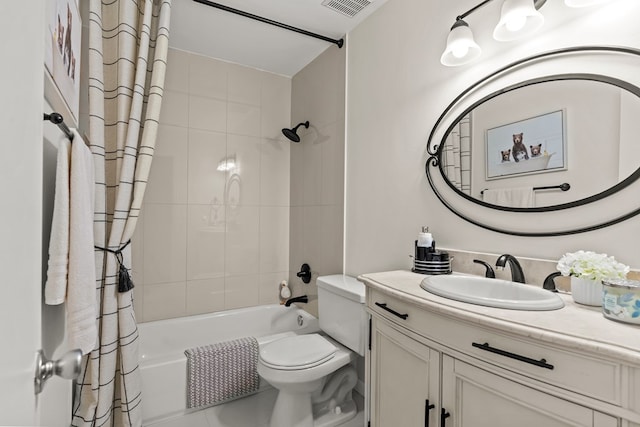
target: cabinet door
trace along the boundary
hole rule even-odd
[[[371,426],[376,427],[387,427],[394,426],[411,427],[436,426],[437,412],[439,401],[439,353],[402,333],[374,316],[372,324],[372,343],[370,355],[371,401]],[[433,404],[433,409],[428,408]]]
[[[445,355],[443,359],[442,384],[443,409],[451,414],[445,421],[445,427],[511,427],[515,425],[519,427],[583,427],[618,426],[617,420],[605,414],[598,413],[593,410],[541,392],[475,367]]]

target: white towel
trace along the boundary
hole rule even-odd
[[[532,187],[518,187],[514,188],[508,188],[486,189],[483,192],[483,201],[495,205],[509,207],[516,207],[523,208],[535,206],[535,195]]]
[[[68,189],[68,200],[65,207],[68,213],[66,241],[68,270],[66,283],[62,283],[62,268],[65,244],[65,236],[64,229],[65,219],[61,217],[65,211],[64,189],[65,183],[64,165],[58,165],[56,180],[56,199],[54,203],[54,217],[49,252],[55,254],[55,258],[49,262],[48,278],[45,288],[45,302],[52,305],[66,301],[66,334],[70,348],[80,348],[83,354],[87,354],[93,350],[96,342],[97,332],[96,274],[95,269],[93,226],[94,204],[94,175],[92,154],[77,131],[73,129],[74,139],[71,145],[70,170],[66,175],[66,185]],[[59,150],[68,150],[69,142],[60,145]],[[64,157],[64,153],[58,153],[58,161]],[[59,187],[62,197],[57,199]],[[54,236],[54,227],[57,231]]]
[[[69,247],[69,182],[70,144],[69,139],[62,139],[58,145],[55,191],[54,206],[49,247],[49,256],[47,274],[47,280],[45,284],[45,303],[51,305],[58,305],[65,301],[67,282]]]

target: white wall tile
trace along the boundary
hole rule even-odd
[[[189,84],[189,61],[191,55],[187,52],[172,48],[169,48],[167,56],[167,64],[165,78],[164,89],[178,92],[187,93]]]
[[[187,280],[191,280],[220,277],[224,277],[225,237],[225,208],[221,205],[188,205],[188,214],[187,255]]]
[[[227,100],[227,73],[229,64],[223,61],[199,55],[193,54],[190,56],[189,71],[189,85],[188,89],[190,94],[223,100]]]
[[[291,144],[280,140],[263,140],[261,148],[260,173],[260,205],[283,206],[289,206],[290,202],[290,192],[289,188],[290,184],[290,158]]]
[[[156,204],[145,205],[144,234],[143,240],[144,248],[144,262],[143,271],[145,284],[176,282],[184,281],[186,277],[186,247],[187,205]]]
[[[261,92],[261,136],[264,138],[286,140],[281,131],[282,128],[289,128],[292,126],[291,122],[291,78],[269,73],[265,73],[263,76]]]
[[[144,307],[145,321],[151,321],[184,316],[186,313],[186,282],[173,282],[169,283],[150,285],[146,285],[144,289]]]
[[[322,187],[322,143],[314,144],[301,137],[301,145],[303,150],[304,156],[301,162],[304,172],[302,176],[303,187],[302,191],[303,193],[302,202],[304,206],[318,205],[321,203]],[[297,179],[301,179],[298,175]]]
[[[186,307],[187,315],[206,313],[220,311],[225,309],[225,280],[222,276],[221,278],[198,280],[193,280],[187,281],[186,288]]]
[[[259,106],[261,101],[261,85],[263,72],[259,70],[235,64],[229,64],[228,83],[228,101]]]
[[[305,243],[304,227],[306,226],[304,215],[305,208],[301,207],[293,206],[290,209],[290,226],[289,249],[289,260],[290,270],[293,272],[297,272],[302,264],[309,261],[308,255],[307,253],[308,249]]]
[[[223,204],[226,180],[226,172],[217,170],[219,163],[226,158],[226,134],[196,130],[189,130],[188,157],[188,202],[199,204]]]
[[[321,188],[320,203],[324,205],[344,204],[344,180],[345,172],[344,167],[345,155],[344,132],[344,122],[338,122],[321,129],[319,132],[328,138],[322,144],[321,179]]]
[[[188,126],[192,129],[197,129],[221,132],[226,132],[227,114],[225,101],[211,98],[207,98],[193,95],[189,95],[188,110]]]
[[[154,155],[145,195],[145,203],[187,203],[187,168],[188,152],[187,148],[188,128],[165,125],[161,124],[158,129],[158,133]]]
[[[227,103],[227,131],[229,134],[244,135],[259,137],[260,136],[261,110],[259,106],[230,102]]]
[[[246,276],[227,277],[225,281],[225,309],[230,309],[254,306],[259,305],[260,277],[259,275],[244,275]]]
[[[161,124],[179,126],[184,127],[188,126],[189,119],[188,115],[189,99],[187,94],[168,90],[164,91],[159,121]]]
[[[237,167],[227,172],[228,191],[227,192],[228,196],[227,204],[234,204],[238,201],[230,199],[236,199],[238,187],[235,183],[239,182],[239,204],[244,206],[249,205],[258,205],[260,200],[260,139],[256,137],[233,135],[229,134],[227,138],[227,152],[229,157],[235,157],[236,166]],[[239,176],[240,180],[232,183],[231,177],[235,175]]]
[[[225,247],[225,271],[228,276],[234,276],[252,274],[257,274],[259,270],[259,207],[247,206],[239,206],[234,209],[227,207],[226,215],[227,219],[227,229]]]
[[[260,208],[260,273],[283,271],[287,270],[289,259],[288,247],[289,243],[289,207],[263,207]]]

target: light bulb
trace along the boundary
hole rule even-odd
[[[507,21],[505,25],[507,29],[508,30],[512,32],[518,31],[522,29],[525,25],[527,20],[526,16],[520,15],[512,18]]]
[[[452,55],[457,58],[462,58],[467,55],[469,51],[469,47],[464,45],[459,45],[452,49]]]

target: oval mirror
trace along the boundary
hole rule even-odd
[[[455,198],[461,198],[483,208],[528,215],[527,222],[534,222],[531,213],[558,211],[578,207],[600,201],[633,184],[640,176],[640,146],[636,143],[640,130],[640,88],[624,73],[615,75],[604,68],[592,67],[588,59],[589,54],[600,54],[611,60],[610,55],[633,56],[635,61],[640,60],[640,52],[631,49],[611,47],[580,47],[559,50],[524,59],[499,70],[468,88],[445,109],[430,134],[426,170],[429,182],[439,199],[458,216],[479,226],[506,234],[536,236],[573,234],[610,225],[633,216],[640,210],[619,212],[609,219],[597,219],[577,227],[571,225],[555,230],[534,229],[511,230],[491,224],[477,218],[488,216],[467,207]],[[577,54],[583,62],[576,72],[554,72],[567,69],[567,56]],[[441,179],[435,181],[431,170],[437,168]],[[540,66],[544,62],[555,65],[545,68]]]

